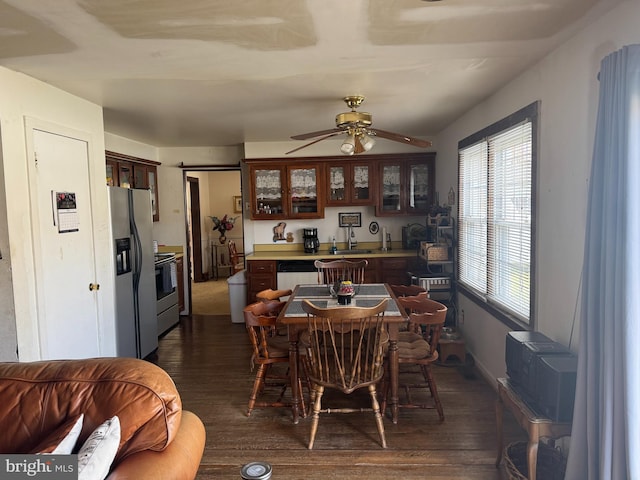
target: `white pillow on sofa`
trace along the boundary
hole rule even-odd
[[[121,435],[119,418],[115,416],[106,421],[95,430],[88,438],[78,452],[78,480],[103,480],[108,474],[112,463],[118,450]]]

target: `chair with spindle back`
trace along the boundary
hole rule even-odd
[[[306,355],[304,359],[305,370],[312,385],[311,399],[313,414],[308,449],[313,448],[319,421],[319,414],[335,412],[343,413],[358,412],[365,410],[360,408],[338,408],[322,409],[321,401],[325,388],[333,388],[347,395],[367,386],[371,397],[371,409],[366,409],[374,412],[376,423],[382,446],[386,449],[383,421],[376,393],[376,385],[384,375],[383,359],[388,336],[383,324],[384,314],[388,300],[384,299],[378,305],[369,308],[354,307],[321,308],[314,305],[308,300],[303,300],[302,307],[308,316],[308,329],[303,342],[306,348]]]
[[[393,293],[397,298],[402,297],[412,297],[420,295],[428,299],[428,291],[424,288],[418,285],[389,285],[389,287]],[[405,342],[412,342],[422,338],[422,327],[409,321],[404,329],[399,334],[398,340]]]
[[[421,294],[428,296],[428,291],[424,288],[418,285],[389,285],[389,287],[392,291],[396,297],[402,297],[415,296]]]
[[[245,269],[245,257],[244,253],[238,253],[236,245],[233,240],[228,240],[228,247],[230,258],[230,262],[232,270],[232,275],[240,271]]]
[[[292,295],[292,290],[288,289],[282,289],[274,290],[270,288],[256,293],[256,299],[260,301],[282,300],[280,299],[287,296]]]
[[[318,273],[318,283],[321,284],[333,285],[340,281],[350,281],[354,284],[360,284],[364,283],[365,277],[365,271],[368,264],[368,260],[364,259],[357,261],[342,260],[326,261],[316,260],[314,263]]]
[[[398,354],[400,366],[405,365],[418,365],[425,383],[413,384],[399,384],[405,390],[407,398],[405,403],[400,402],[398,407],[413,408],[435,408],[439,414],[440,420],[444,421],[444,414],[442,404],[439,397],[436,383],[431,366],[438,358],[438,344],[441,332],[446,320],[447,307],[421,294],[416,296],[402,297],[397,298],[399,307],[407,312],[410,324],[416,325],[419,329],[408,332],[406,336],[400,335],[398,342]],[[432,398],[433,402],[421,403],[414,402],[411,393],[411,388],[428,388]],[[385,381],[382,390],[382,410],[386,408],[386,399],[388,391],[388,382]],[[420,336],[414,332],[421,332]]]
[[[246,306],[243,311],[246,326],[253,350],[252,363],[258,367],[248,405],[247,416],[249,416],[255,407],[280,407],[291,406],[290,402],[283,401],[287,386],[290,382],[288,369],[289,359],[289,343],[286,335],[279,335],[276,329],[276,318],[286,303],[276,300],[259,301]],[[259,395],[264,392],[265,387],[280,387],[280,393],[278,399],[271,402],[257,401]],[[271,371],[274,364],[286,364],[287,369],[285,374],[277,374]],[[302,399],[302,392],[301,383],[299,380],[300,398]]]

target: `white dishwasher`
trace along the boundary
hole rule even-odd
[[[297,284],[318,284],[318,276],[316,268],[314,266],[314,260],[279,260],[277,263],[277,289],[288,289],[293,290]]]

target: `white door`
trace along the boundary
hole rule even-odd
[[[26,131],[33,136],[29,148],[29,181],[32,206],[38,330],[41,359],[83,358],[99,356],[98,315],[96,292],[90,289],[96,278],[90,191],[88,141],[42,130],[35,127]],[[75,215],[70,209],[57,209],[59,194],[63,194],[68,201],[69,194],[75,195],[76,207]],[[61,206],[70,207],[70,203],[60,202]]]

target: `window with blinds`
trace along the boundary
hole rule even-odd
[[[537,104],[533,104],[459,143],[459,234],[458,273],[461,286],[507,315],[528,324],[531,320],[533,273],[532,268],[535,145],[534,138],[536,130]]]

